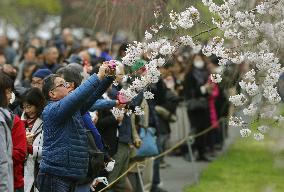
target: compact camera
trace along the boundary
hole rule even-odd
[[[116,68],[116,62],[113,60],[109,60],[111,61],[106,61],[106,62],[108,66],[111,70],[115,70]]]

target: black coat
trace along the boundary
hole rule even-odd
[[[117,152],[118,139],[117,135],[118,127],[118,123],[114,116],[112,115],[111,111],[106,109],[107,110],[99,110],[98,113],[98,122],[96,123],[96,127],[97,127],[101,135],[106,148],[108,153],[111,157]]]
[[[215,104],[217,112],[218,118],[227,117],[229,112],[229,104],[228,97],[225,92],[223,88],[219,86],[219,97],[216,98]]]
[[[202,94],[200,89],[202,85],[199,85],[197,80],[196,79],[193,74],[193,72],[191,72],[186,75],[184,83],[184,89],[185,97],[188,102],[190,102],[190,99],[196,98],[195,99],[202,98],[206,98],[208,102],[208,95],[206,94]],[[190,118],[191,127],[197,130],[202,130],[208,128],[210,125],[210,117],[209,110],[207,107],[206,109],[202,109],[194,110],[195,111],[188,110],[189,120]],[[206,77],[202,77],[204,78],[208,78],[208,76]],[[204,82],[206,82],[206,79],[204,79]]]
[[[154,95],[154,100],[147,100],[149,107],[149,126],[151,127],[155,127],[157,132],[155,133],[158,135],[162,134],[166,134],[170,133],[170,129],[169,122],[165,121],[159,117],[155,110],[155,106],[160,105],[158,106],[162,106],[165,104],[166,100],[167,87],[166,86],[162,79],[159,79],[159,80],[157,83],[153,84],[149,87],[149,91],[151,91]]]

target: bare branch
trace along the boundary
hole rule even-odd
[[[209,33],[214,30],[218,29],[218,27],[215,27],[211,28],[207,30],[201,32],[193,36],[192,38],[195,38],[205,33]]]

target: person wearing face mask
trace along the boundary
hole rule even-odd
[[[23,87],[18,84],[17,83],[16,78],[17,74],[17,70],[11,65],[6,64],[1,68],[0,66],[0,71],[7,75],[8,76],[9,76],[12,81],[12,83],[14,86],[14,87],[9,104],[9,110],[13,112],[15,114],[19,116],[21,116],[22,112],[20,97],[26,90],[27,89]]]
[[[11,114],[8,109],[9,99],[9,95],[13,86],[13,82],[7,75],[0,71],[0,155],[0,191],[5,191],[10,192],[14,191],[13,180],[13,170],[12,151],[13,147],[11,133],[12,128],[13,124],[13,118]]]
[[[208,81],[212,86],[212,90],[210,94],[209,95],[208,101],[210,114],[210,121],[211,125],[213,128],[208,134],[208,146],[210,150],[210,154],[211,153],[213,157],[214,155],[215,146],[222,147],[224,141],[222,128],[223,129],[225,128],[223,123],[219,123],[219,119],[223,117],[226,117],[228,113],[228,98],[227,98],[225,93],[223,84],[219,84],[212,82],[212,81],[209,75]],[[219,61],[218,57],[214,55],[213,55],[209,57],[208,62],[207,68],[211,74],[220,74],[222,71],[222,67],[218,65]]]
[[[24,111],[20,119],[25,122],[26,133],[28,154],[26,162],[24,168],[24,192],[32,192],[37,191],[34,184],[39,170],[39,165],[41,158],[42,152],[43,136],[43,132],[42,125],[43,127],[43,122],[40,116],[42,112],[45,105],[45,100],[43,95],[38,88],[32,88],[27,90],[22,97]]]
[[[207,83],[209,73],[208,72],[205,66],[205,63],[203,58],[204,56],[200,54],[197,54],[192,57],[193,64],[190,67],[185,77],[184,85],[184,89],[185,97],[188,103],[188,114],[190,121],[192,129],[196,133],[201,132],[210,126],[210,122],[208,104],[208,96],[211,91],[211,85]],[[205,154],[206,150],[206,135],[201,136],[196,138],[193,148],[198,151],[198,156],[197,160],[204,161],[209,161]]]
[[[108,61],[112,60],[112,58],[103,48],[104,43],[103,42],[99,42],[95,39],[91,39],[88,46],[88,52],[90,55],[91,59],[90,64],[91,62],[93,66],[96,66],[97,62],[98,64],[100,60],[104,61]]]
[[[11,130],[5,130],[6,134],[5,138],[1,138],[2,134],[0,132],[0,140],[9,140],[7,133],[11,133],[12,144],[12,148],[13,172],[12,174],[14,183],[14,187],[12,191],[14,191],[18,192],[23,191],[24,186],[23,169],[26,152],[26,139],[25,134],[24,123],[20,120],[19,116],[16,115],[11,112],[9,112],[11,117],[12,122],[11,127],[12,125]],[[9,78],[9,76],[5,74],[1,73],[0,74],[0,82],[2,82],[8,85],[0,85],[0,87],[5,89],[4,91],[7,97],[3,98],[0,94],[0,100],[4,100],[2,105],[6,107],[7,107],[9,103],[12,100],[13,80]],[[6,113],[2,111],[0,107],[0,115],[3,119],[8,119],[8,114],[4,114]],[[2,159],[0,159],[0,164],[5,164],[5,162],[2,162]],[[4,177],[3,179],[6,180],[5,175],[0,174],[0,175]],[[9,191],[7,188],[6,190],[2,188],[3,190],[0,191]],[[5,167],[0,168],[5,171]],[[0,118],[0,123],[3,124],[3,122],[1,122],[1,117]],[[9,154],[9,151],[6,151],[7,154]],[[1,182],[0,184],[0,190],[1,188]],[[0,90],[2,93],[3,91],[4,90]],[[9,163],[7,159],[5,160]],[[0,154],[3,155],[3,153]],[[1,142],[0,145],[2,144]],[[6,147],[9,145],[5,146]]]

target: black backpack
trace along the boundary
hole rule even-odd
[[[91,130],[86,130],[87,139],[88,143],[88,152],[89,156],[88,169],[87,177],[77,182],[79,184],[86,184],[92,182],[95,178],[99,176],[100,171],[105,168],[104,161],[104,153],[99,150],[96,145]]]

